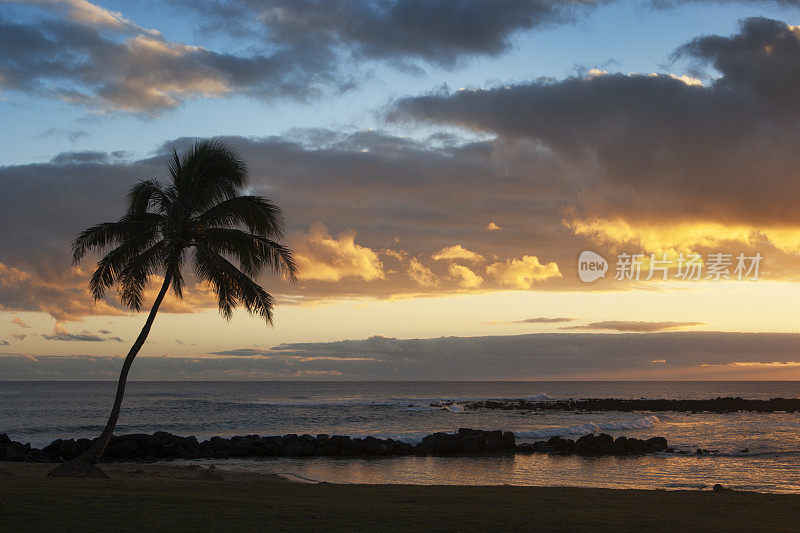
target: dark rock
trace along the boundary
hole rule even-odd
[[[668,447],[666,438],[661,437],[654,437],[644,441],[644,443],[647,447],[647,451],[653,453],[657,453],[665,451]]]
[[[571,454],[575,452],[575,442],[570,439],[565,439],[558,436],[553,436],[546,443],[546,447],[545,451],[558,454]]]
[[[721,492],[725,490],[724,486],[720,484],[715,484],[713,487],[713,491],[716,492]]]
[[[375,456],[436,455],[530,453],[574,454],[595,456],[644,454],[666,450],[666,440],[658,437],[645,441],[623,437],[614,440],[609,434],[585,435],[576,441],[555,436],[548,440],[517,445],[514,432],[490,431],[461,428],[455,433],[441,432],[426,436],[418,445],[374,437],[352,438],[348,436],[320,434],[315,436],[293,434],[263,437],[256,435],[237,436],[226,438],[216,436],[200,443],[195,436],[183,437],[164,432],[112,436],[101,461],[149,461],[169,459],[182,459],[285,456]],[[33,449],[30,445],[12,441],[6,434],[0,434],[0,460],[67,462],[79,457],[89,448],[93,441],[89,439],[57,439],[41,450]],[[700,454],[713,452],[698,450]]]

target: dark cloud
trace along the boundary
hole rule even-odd
[[[6,90],[33,92],[102,110],[112,110],[151,114],[180,105],[183,101],[201,97],[222,97],[232,95],[243,95],[259,98],[285,97],[302,100],[328,89],[344,90],[352,85],[346,74],[338,71],[329,51],[311,41],[279,49],[269,54],[236,55],[216,52],[202,48],[168,42],[156,32],[119,28],[121,38],[110,37],[95,25],[80,21],[47,18],[42,20],[19,22],[0,17],[0,87]]]
[[[623,332],[636,332],[649,333],[673,330],[688,327],[705,325],[701,322],[652,321],[601,321],[582,325],[567,326],[560,328],[567,330],[609,330]]]
[[[5,340],[0,340],[0,346],[5,346],[9,345],[9,342]]]
[[[796,97],[796,90],[800,83],[800,29],[780,21],[759,17],[746,19],[742,23],[740,33],[727,37],[714,35],[696,38],[676,51],[675,57],[688,57],[696,59],[700,66],[710,65],[723,76],[714,82],[716,88],[734,91],[751,92],[766,104],[772,106],[779,113],[790,113],[795,117],[800,111],[800,105]]]
[[[509,48],[512,34],[548,23],[558,23],[574,19],[575,12],[594,2],[558,2],[547,0],[462,1],[441,3],[424,0],[323,2],[274,0],[269,2],[232,1],[212,3],[178,2],[182,17],[192,16],[207,27],[233,36],[261,40],[262,46],[250,46],[251,51],[239,55],[166,41],[157,31],[141,28],[118,14],[87,4],[67,6],[42,2],[38,5],[59,16],[0,17],[0,87],[6,90],[33,92],[98,109],[154,114],[194,98],[242,95],[260,99],[287,98],[301,100],[351,89],[366,74],[361,66],[364,61],[386,61],[401,69],[419,71],[417,63],[453,66],[459,59],[477,55],[497,55]],[[75,140],[83,134],[50,129],[46,135],[65,135]]]
[[[777,378],[787,369],[799,366],[800,334],[775,333],[673,332],[669,333],[631,333],[609,334],[563,333],[478,337],[447,337],[428,339],[399,339],[383,337],[333,342],[284,344],[270,349],[243,348],[222,352],[227,355],[185,358],[171,357],[138,357],[132,372],[134,379],[308,379],[312,376],[317,379],[448,380],[496,379],[675,379],[700,376],[715,379]],[[109,357],[87,357],[25,356],[12,354],[0,357],[0,379],[100,379],[116,377],[122,359]]]
[[[29,2],[38,8],[12,10],[0,20],[0,89],[29,93],[33,92],[102,111],[123,111],[153,115],[194,98],[244,96],[260,99],[288,98],[302,101],[349,90],[370,74],[370,67],[378,61],[408,72],[419,73],[427,65],[450,68],[473,56],[495,56],[509,50],[517,33],[573,22],[608,0],[458,0],[446,2],[427,0],[222,0],[215,2],[173,1],[177,16],[188,19],[187,24],[232,38],[242,53],[227,53],[168,41],[155,29],[142,28],[122,15],[87,2]],[[77,140],[83,133],[54,130],[48,132]],[[751,4],[777,3],[769,0],[749,0]],[[798,5],[795,0],[784,0],[780,5]],[[658,0],[653,5],[666,7]]]
[[[743,20],[740,33],[729,37],[712,36],[699,38],[678,50],[676,58],[689,58],[719,70],[721,77],[703,81],[667,74],[631,74],[592,72],[583,77],[521,83],[488,89],[445,91],[396,101],[388,116],[395,120],[411,119],[493,133],[506,141],[523,140],[539,144],[570,168],[561,179],[583,191],[569,204],[566,215],[582,221],[623,220],[630,224],[710,221],[729,226],[739,224],[778,228],[800,224],[800,214],[793,199],[800,195],[800,182],[795,179],[799,158],[800,131],[796,127],[800,112],[795,95],[800,87],[800,31],[782,22],[760,18]]]
[[[445,67],[452,67],[470,56],[495,56],[509,50],[516,34],[544,27],[566,24],[582,19],[594,9],[611,0],[454,0],[446,2],[426,0],[223,0],[211,3],[203,3],[173,0],[182,10],[191,9],[201,12],[206,31],[220,32],[239,37],[257,37],[271,44],[297,45],[310,39],[330,49],[342,51],[339,59],[382,60],[401,68],[417,70],[420,62]],[[641,3],[662,9],[688,3],[694,0],[652,0]],[[750,4],[777,4],[783,6],[799,6],[797,0],[742,0]]]
[[[15,339],[20,341],[24,340],[27,336],[26,334],[11,334],[11,336]]]
[[[388,60],[407,67],[407,60],[417,60],[443,66],[453,66],[460,58],[477,55],[497,55],[507,50],[515,33],[544,25],[571,21],[597,3],[591,0],[459,0],[447,2],[424,0],[271,0],[266,1],[232,0],[208,4],[177,2],[198,9],[214,23],[210,28],[245,35],[254,35],[272,43],[302,43],[310,38],[332,49],[342,49],[352,58]]]

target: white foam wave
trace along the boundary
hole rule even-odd
[[[430,405],[409,405],[405,407],[405,411],[415,412],[440,411],[448,411],[454,413],[463,413],[465,408],[461,405],[456,403],[437,403]]]
[[[545,393],[541,393],[534,396],[528,398],[529,400],[536,401],[550,401],[554,399],[554,398],[549,395]]]
[[[651,415],[628,421],[597,423],[591,422],[574,426],[549,428],[540,430],[524,431],[515,432],[518,438],[529,439],[543,439],[555,436],[580,435],[610,431],[648,429],[656,426],[660,421],[658,417],[654,415]]]

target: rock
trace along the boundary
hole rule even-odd
[[[725,490],[724,486],[718,483],[713,486],[713,491],[716,492],[721,492]]]
[[[518,410],[529,411],[533,410],[542,411],[552,410],[571,411],[620,411],[624,412],[641,411],[657,412],[662,411],[671,411],[695,413],[703,412],[727,413],[740,411],[761,412],[800,412],[800,398],[775,398],[767,400],[753,399],[744,399],[740,397],[719,397],[712,399],[688,399],[684,400],[664,399],[620,399],[616,398],[569,400],[549,400],[543,401],[520,399],[477,401],[467,402],[461,405],[470,410],[481,409]]]
[[[515,451],[520,454],[531,454],[536,452],[535,448],[533,443],[522,443],[517,445]]]
[[[195,436],[183,437],[164,432],[112,436],[101,461],[149,461],[169,459],[222,459],[233,457],[304,456],[352,456],[465,455],[520,453],[548,453],[566,455],[575,454],[591,456],[628,455],[660,452],[667,449],[666,438],[656,437],[644,441],[632,438],[620,437],[615,440],[609,434],[585,435],[576,441],[556,436],[547,440],[517,445],[514,432],[490,431],[462,428],[455,433],[438,432],[427,436],[417,445],[376,437],[353,438],[348,436],[320,434],[315,436],[291,434],[265,437],[249,435],[226,438],[216,436],[200,443]],[[7,434],[0,434],[0,460],[15,461],[67,462],[79,457],[89,448],[93,441],[89,439],[57,439],[41,450],[34,449],[30,445],[12,441]],[[715,452],[702,449],[699,454]]]
[[[595,443],[595,436],[592,434],[588,434],[579,438],[576,442],[575,449],[575,453],[579,455],[589,456],[592,455],[599,455],[599,450]]]
[[[666,438],[660,437],[654,437],[644,441],[644,443],[647,447],[648,452],[657,453],[665,451],[668,447]]]
[[[546,443],[546,447],[545,451],[558,454],[571,454],[575,452],[575,442],[570,439],[564,439],[558,436],[553,436]]]

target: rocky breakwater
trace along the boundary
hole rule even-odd
[[[583,411],[615,411],[626,412],[639,411],[707,412],[724,413],[744,411],[753,412],[800,412],[800,398],[747,399],[739,397],[720,397],[712,399],[626,399],[608,398],[556,400],[543,400],[513,399],[472,401],[459,404],[466,409],[534,410]],[[448,402],[430,404],[435,407],[446,407]]]
[[[660,437],[644,440],[621,437],[615,439],[609,435],[585,435],[576,441],[555,437],[545,441],[517,444],[514,433],[509,431],[487,431],[463,428],[454,433],[439,432],[427,436],[416,444],[372,437],[357,438],[335,435],[291,435],[261,437],[257,435],[237,436],[229,438],[215,437],[200,442],[196,437],[183,437],[164,432],[113,436],[103,457],[103,461],[147,461],[181,459],[214,459],[268,457],[311,457],[315,456],[350,457],[427,455],[435,456],[541,453],[591,455],[632,455],[668,451],[666,440]],[[42,449],[13,441],[5,434],[0,434],[0,461],[57,462],[67,461],[77,457],[89,447],[92,441],[88,439],[58,439]]]
[[[673,451],[668,446],[666,438],[660,437],[654,437],[645,440],[621,436],[616,438],[604,433],[596,435],[590,433],[575,440],[555,436],[546,441],[519,444],[516,448],[517,453],[546,453],[562,455],[601,456],[617,456],[640,455]]]

